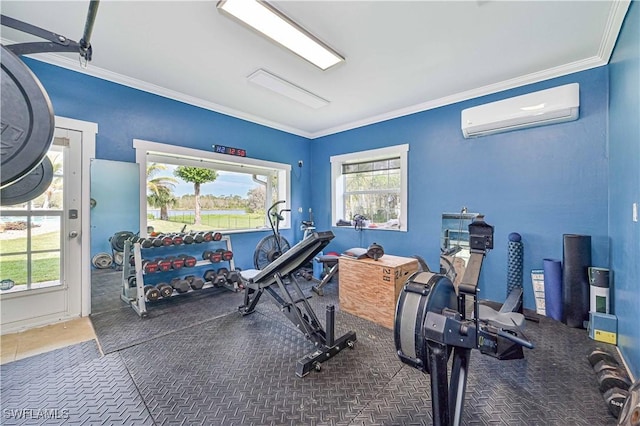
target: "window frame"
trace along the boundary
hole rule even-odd
[[[286,201],[285,208],[290,208],[291,182],[291,165],[252,158],[228,155],[197,149],[137,139],[133,139],[133,146],[136,152],[136,162],[139,166],[140,177],[139,181],[140,195],[140,234],[146,237],[147,221],[147,201],[146,176],[147,160],[153,161],[160,160],[164,157],[171,157],[185,165],[200,167],[205,162],[217,163],[214,170],[228,171],[240,173],[269,175],[274,172],[278,174],[278,193],[283,194]],[[224,230],[226,233],[260,232],[270,228]],[[281,223],[280,229],[290,229],[291,225],[290,215],[285,215],[285,221]],[[266,219],[266,210],[274,201],[268,189],[266,193],[265,218]]]
[[[408,160],[409,144],[402,144],[392,146],[381,148],[336,155],[330,157],[331,169],[331,192],[332,226],[337,228],[336,222],[340,219],[348,220],[348,218],[340,218],[344,211],[344,200],[343,196],[344,192],[344,177],[342,170],[344,164],[362,162],[366,162],[400,157],[400,203],[401,207],[399,221],[399,228],[395,229],[385,228],[365,228],[372,230],[408,232]]]

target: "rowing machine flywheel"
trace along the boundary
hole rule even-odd
[[[401,361],[425,373],[429,373],[429,364],[428,351],[423,329],[426,318],[428,312],[442,313],[444,308],[457,309],[457,299],[452,282],[446,276],[429,272],[417,272],[409,277],[400,294],[397,304],[394,331],[394,337],[397,353]]]

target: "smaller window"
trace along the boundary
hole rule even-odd
[[[370,229],[407,230],[407,160],[408,144],[341,155],[331,157],[332,171],[332,214],[334,226],[351,226],[355,219],[364,219],[363,224]]]

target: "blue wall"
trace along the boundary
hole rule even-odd
[[[640,39],[639,35],[640,23],[640,7],[637,2],[632,2],[610,62],[609,71],[610,98],[609,103],[609,153],[610,157],[609,190],[609,231],[611,242],[611,268],[613,272],[614,300],[615,312],[618,317],[618,344],[635,377],[640,378],[640,223],[632,221],[632,203],[640,203]]]
[[[373,242],[382,243],[386,252],[403,256],[422,254],[433,269],[439,265],[439,242],[442,212],[457,212],[465,205],[470,211],[484,213],[488,222],[495,226],[495,249],[489,253],[484,264],[480,287],[482,298],[501,301],[506,297],[507,236],[512,232],[520,232],[525,246],[525,306],[535,308],[530,276],[530,269],[541,268],[545,257],[562,258],[562,233],[575,233],[592,235],[593,264],[606,267],[608,263],[607,204],[608,189],[607,180],[606,135],[608,78],[606,66],[595,69],[420,113],[325,137],[312,144],[311,151],[315,195],[312,201],[318,228],[327,228],[331,225],[330,196],[330,156],[403,143],[409,143],[409,190],[408,233],[374,230],[333,229],[337,237],[328,248],[339,252],[350,247],[359,246],[366,247]],[[577,121],[472,139],[464,139],[460,129],[460,113],[463,108],[573,82],[580,83],[580,117]]]
[[[98,123],[99,132],[96,141],[96,158],[116,161],[135,162],[135,151],[131,145],[134,138],[210,151],[211,145],[215,143],[247,149],[249,157],[291,164],[293,172],[291,177],[292,195],[291,200],[293,229],[282,232],[290,241],[299,234],[295,225],[308,217],[308,213],[298,214],[297,209],[301,206],[306,213],[309,207],[309,174],[298,168],[298,159],[309,165],[309,140],[304,138],[144,92],[30,59],[24,60],[40,80],[50,97],[56,115]],[[265,231],[233,235],[232,239],[237,265],[244,269],[252,267],[253,252],[259,239],[265,236]],[[100,234],[109,234],[121,230],[119,223],[113,223],[113,229]],[[130,211],[133,216],[137,215],[137,211]]]

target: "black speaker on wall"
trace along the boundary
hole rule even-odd
[[[565,234],[563,237],[563,322],[571,327],[578,328],[584,328],[585,321],[588,321],[589,303],[589,290],[588,267],[592,265],[591,256],[591,236],[571,234]]]

